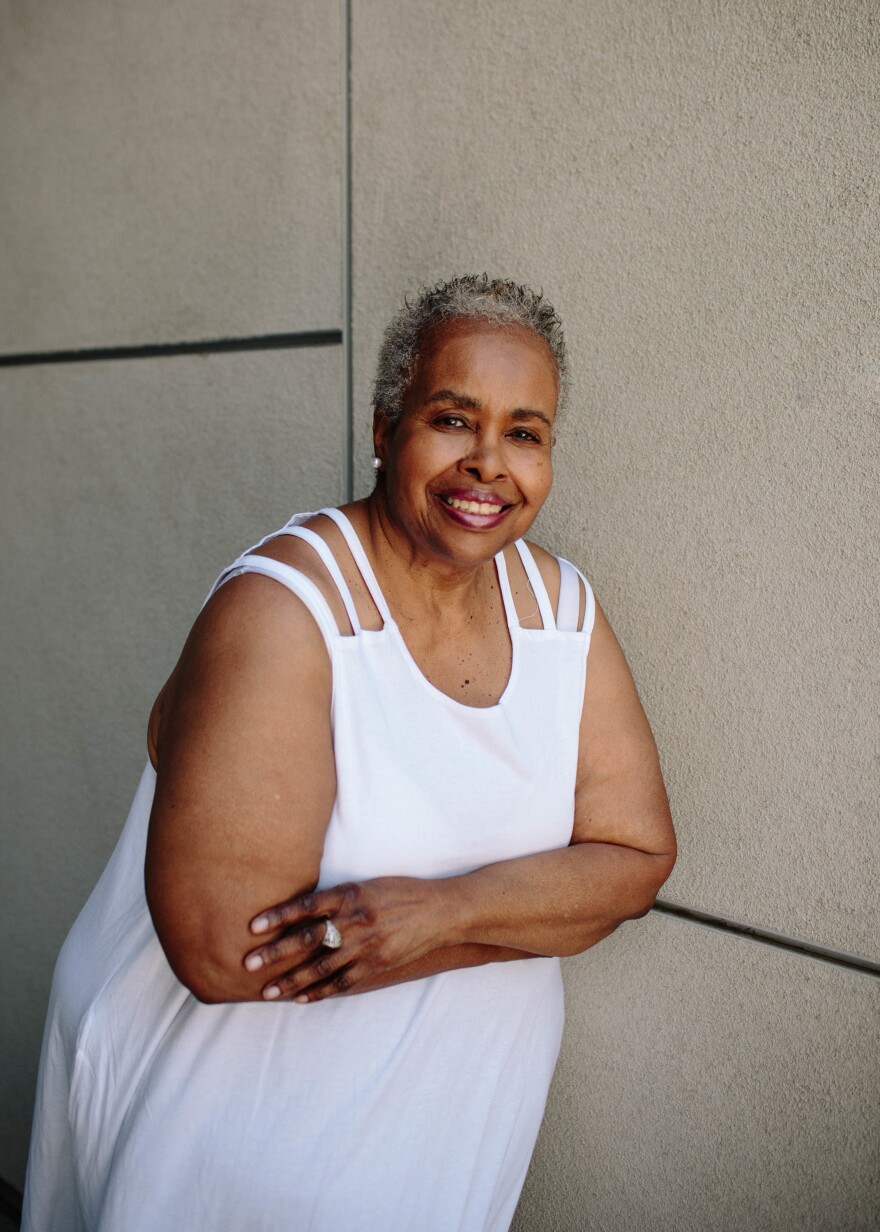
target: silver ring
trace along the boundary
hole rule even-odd
[[[339,948],[342,944],[342,936],[339,930],[330,919],[325,921],[325,933],[321,944],[326,948],[334,950]]]

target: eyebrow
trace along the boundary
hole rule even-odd
[[[539,410],[528,408],[518,408],[511,413],[511,418],[516,421],[535,418],[541,421],[548,427],[552,427],[552,423],[549,417]]]
[[[446,401],[451,401],[460,406],[472,409],[478,409],[480,404],[477,400],[469,396],[456,393],[453,391],[445,389],[437,392],[427,399],[428,404]]]
[[[427,404],[450,401],[459,406],[470,409],[480,409],[480,404],[478,400],[468,395],[460,394],[448,389],[444,389],[432,394],[427,400]],[[511,412],[511,418],[515,421],[520,421],[528,419],[538,419],[551,428],[552,423],[549,417],[541,411],[531,408],[517,408]]]

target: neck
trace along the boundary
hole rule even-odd
[[[433,554],[428,547],[417,542],[395,518],[381,485],[363,502],[373,565],[389,603],[411,618],[440,615],[446,619],[470,618],[486,583],[493,557],[483,561],[461,563]]]

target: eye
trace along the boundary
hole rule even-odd
[[[542,438],[535,432],[525,428],[516,428],[509,434],[514,440],[526,443],[543,444]]]
[[[466,419],[459,414],[451,412],[448,412],[436,417],[433,421],[434,425],[442,428],[461,429],[467,429],[471,426]]]

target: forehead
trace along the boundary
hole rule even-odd
[[[519,324],[501,325],[477,319],[457,319],[434,327],[423,339],[419,351],[410,392],[419,401],[429,398],[439,390],[447,388],[482,401],[489,399],[510,400],[517,405],[537,405],[541,409],[555,411],[558,391],[558,375],[555,359],[548,343],[536,332]]]

